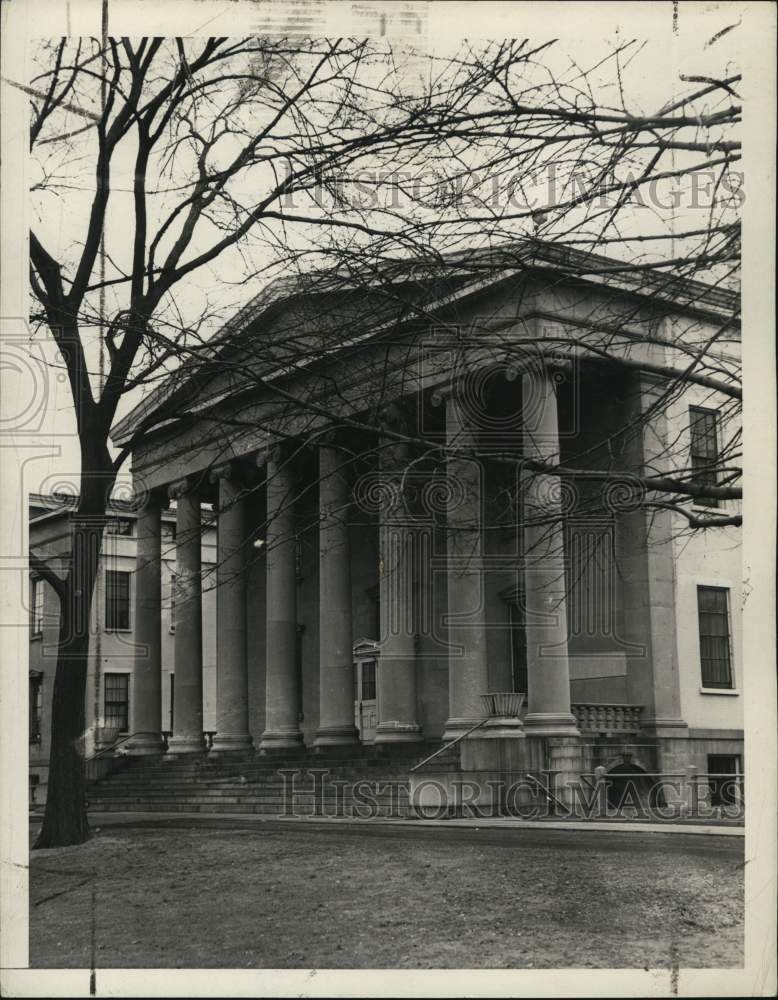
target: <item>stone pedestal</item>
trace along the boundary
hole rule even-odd
[[[565,737],[550,737],[546,739],[548,766],[548,770],[553,773],[552,791],[557,800],[564,806],[570,808],[575,806],[577,797],[574,787],[580,784],[582,769],[581,739],[575,735]]]

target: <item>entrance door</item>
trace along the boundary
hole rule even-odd
[[[377,663],[376,658],[359,658],[354,662],[355,682],[355,724],[359,731],[361,742],[373,742],[376,733],[377,719],[376,678]]]

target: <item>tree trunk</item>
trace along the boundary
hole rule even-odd
[[[49,848],[83,843],[90,836],[86,811],[84,754],[86,677],[89,652],[91,608],[105,521],[105,514],[85,515],[79,511],[72,519],[72,557],[60,604],[59,645],[53,692],[51,742],[47,799],[42,828],[34,844],[34,848]]]

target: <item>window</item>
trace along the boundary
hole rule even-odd
[[[176,591],[177,577],[175,573],[172,573],[170,577],[170,602],[169,633],[174,635],[176,627]]]
[[[733,687],[732,680],[728,604],[728,592],[726,588],[699,586],[697,590],[702,682],[703,688],[720,689],[729,689]]]
[[[113,535],[132,536],[132,520],[125,518],[110,518],[107,522],[106,529],[107,533]]]
[[[708,755],[707,759],[708,779],[711,805],[715,806],[735,804],[742,800],[742,777],[740,773],[740,758],[735,755]]]
[[[171,542],[176,540],[176,525],[174,521],[163,521],[161,527],[161,539],[165,542]]]
[[[39,672],[31,670],[29,678],[29,743],[41,743],[42,694],[42,685],[43,675]]]
[[[129,674],[107,673],[104,675],[105,693],[105,728],[110,729],[116,729],[121,733],[127,732],[129,728]]]
[[[376,660],[366,660],[361,664],[362,674],[362,701],[376,700]]]
[[[44,611],[44,581],[39,578],[33,578],[31,586],[31,631],[33,635],[38,635],[42,634],[43,619]]]
[[[130,627],[130,572],[106,570],[105,609],[105,628],[110,631],[128,631]]]
[[[719,458],[717,415],[716,411],[700,407],[690,407],[689,411],[691,443],[690,456],[692,475],[695,482],[704,485],[717,485],[716,469]],[[719,504],[717,498],[701,497],[696,500],[698,504],[716,508]]]

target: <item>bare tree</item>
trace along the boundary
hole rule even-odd
[[[367,41],[120,39],[65,39],[40,46],[37,73],[28,86],[32,107],[30,141],[41,176],[34,193],[40,217],[29,237],[33,317],[50,335],[69,380],[81,453],[80,490],[65,573],[32,552],[30,566],[53,586],[60,599],[59,650],[54,692],[49,791],[38,847],[79,843],[87,837],[81,741],[90,614],[107,504],[123,461],[152,426],[186,411],[187,387],[217,377],[245,389],[269,387],[268,372],[319,360],[360,317],[361,328],[386,323],[387,350],[396,354],[409,323],[437,321],[436,294],[459,284],[529,267],[629,284],[668,306],[710,295],[697,281],[725,282],[738,267],[738,194],[730,172],[738,159],[736,75],[691,80],[659,109],[637,110],[618,88],[603,89],[603,80],[622,80],[640,45],[621,42],[598,64],[582,68],[559,54],[551,42],[510,41],[427,59]],[[676,328],[664,340],[668,362],[654,364],[669,399],[690,382],[738,402],[737,366],[717,349],[737,324],[733,297],[719,301],[720,332],[702,340]],[[322,323],[234,351],[233,338],[263,299],[254,297],[214,339],[212,332],[245,294],[241,286],[288,275],[317,301]],[[738,518],[691,513],[690,497],[739,497],[736,432],[718,469],[692,470],[673,464],[641,478],[641,502],[680,511],[692,527],[737,523]],[[628,368],[632,363],[628,317],[591,316],[537,345],[582,359],[605,358]],[[659,195],[702,175],[715,194],[701,224],[682,226],[654,211]],[[276,404],[307,412],[313,424],[327,415],[356,430],[376,433],[375,409],[354,395],[345,411],[294,398],[274,383]],[[108,434],[125,402],[167,380],[164,399],[116,453]],[[517,349],[506,332],[489,326],[457,340],[461,366],[486,349],[505,361]],[[59,243],[46,230],[46,209],[57,198],[77,220]],[[584,479],[610,474],[581,460],[574,469],[542,461],[525,471]],[[413,433],[419,448],[439,448],[441,442]],[[344,345],[359,366],[359,347]]]

